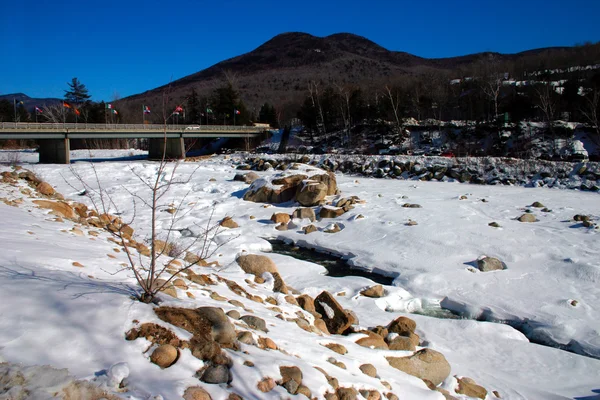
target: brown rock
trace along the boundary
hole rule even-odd
[[[316,318],[314,322],[314,326],[319,329],[319,330],[325,334],[329,335],[330,333],[327,328],[327,326],[325,322],[320,318]]]
[[[521,222],[525,222],[529,223],[536,222],[536,216],[530,213],[526,213],[522,215],[517,219]]]
[[[311,176],[309,179],[311,180],[325,183],[327,187],[327,195],[333,195],[337,194],[338,191],[337,184],[335,176],[332,172],[328,172],[327,174],[323,174]]]
[[[341,355],[343,355],[347,354],[348,351],[347,350],[344,346],[338,343],[328,343],[323,345],[332,351],[333,351]]]
[[[314,211],[313,209],[308,207],[303,207],[305,208],[298,208],[293,212],[292,217],[293,218],[304,219],[308,219],[312,222],[316,221],[316,216]]]
[[[487,256],[477,260],[477,265],[479,269],[483,272],[498,270],[502,270],[506,269],[506,264],[497,258]]]
[[[388,346],[382,337],[372,332],[367,332],[368,336],[357,340],[355,343],[363,347],[384,350],[388,350]]]
[[[310,296],[306,294],[302,294],[296,298],[296,302],[297,301],[299,306],[304,310],[310,313],[312,313],[316,312],[314,303],[314,299]]]
[[[327,195],[327,191],[328,189],[326,184],[321,182],[315,181],[306,180],[301,183],[298,187],[296,194],[296,199],[302,206],[309,207],[321,204],[324,200]]]
[[[318,230],[316,226],[311,224],[311,225],[306,226],[302,228],[305,234],[310,234],[308,233],[316,232]]]
[[[186,290],[188,289],[188,287],[184,280],[180,278],[178,278],[173,281],[173,286],[174,286],[181,289]]]
[[[277,350],[277,346],[274,341],[267,337],[260,337],[258,340],[259,347],[265,349]]]
[[[390,341],[389,346],[389,350],[402,351],[415,351],[417,346],[419,342],[419,336],[414,333],[410,333],[410,336],[397,336],[392,340]]]
[[[367,400],[379,400],[381,399],[381,395],[378,391],[374,390],[359,390],[360,394]]]
[[[256,276],[261,276],[264,272],[268,272],[272,273],[278,272],[275,263],[268,257],[263,255],[250,254],[239,256],[236,260],[239,266],[247,273],[252,274]]]
[[[71,218],[69,219],[75,218],[75,213],[72,207],[68,204],[64,202],[59,201],[41,200],[33,200],[33,203],[37,205],[38,207],[52,210],[56,214],[62,217],[67,218]]]
[[[319,214],[320,218],[335,218],[340,216],[344,214],[344,209],[336,207],[327,206],[323,206],[320,210]]]
[[[283,224],[287,224],[290,220],[290,215],[285,213],[275,213],[271,216],[270,220],[275,223],[279,224],[279,223]]]
[[[51,196],[55,194],[56,192],[55,190],[49,183],[45,182],[40,182],[36,188],[36,191],[45,196]]]
[[[156,348],[151,355],[150,360],[155,364],[162,368],[167,368],[174,364],[178,356],[178,352],[176,348],[169,344],[165,344]]]
[[[329,332],[333,334],[341,334],[347,330],[356,320],[354,316],[348,311],[344,310],[331,294],[324,290],[315,300],[315,310],[322,315],[322,318],[326,325]]]
[[[371,364],[363,364],[358,368],[366,375],[375,378],[377,377],[377,371],[375,367]]]
[[[384,290],[382,285],[376,285],[371,287],[360,292],[363,296],[374,298],[379,298],[384,296]]]
[[[472,397],[483,399],[487,396],[487,390],[483,387],[475,383],[475,381],[467,377],[462,378],[457,378],[458,382],[458,386],[456,389],[456,393],[461,394]]]
[[[239,226],[231,217],[227,216],[220,222],[220,226],[225,227],[231,229],[238,228]]]
[[[404,372],[422,379],[426,379],[430,381],[436,386],[445,380],[450,373],[450,365],[442,354],[429,348],[425,348],[416,352],[412,356],[404,357],[385,357],[391,366]]]
[[[183,400],[212,400],[211,396],[204,389],[200,387],[188,387],[185,391],[183,396]]]
[[[416,327],[416,322],[408,317],[401,316],[396,319],[389,324],[388,329],[389,333],[398,333],[399,335],[408,336],[415,331]]]
[[[337,394],[339,400],[357,400],[358,392],[353,388],[347,388],[341,387],[336,390],[336,396]]]
[[[266,377],[259,381],[257,385],[258,390],[259,390],[264,393],[271,392],[269,391],[273,390],[276,385],[274,379],[269,377]]]

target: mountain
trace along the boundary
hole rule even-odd
[[[568,53],[570,48],[552,48],[535,50],[509,55],[488,52],[449,58],[429,59],[398,51],[390,51],[363,37],[348,33],[335,34],[325,37],[318,37],[305,33],[293,32],[278,35],[250,52],[218,63],[208,68],[170,83],[169,93],[176,103],[184,100],[193,86],[200,95],[208,95],[228,80],[233,81],[248,109],[257,111],[264,102],[272,103],[288,117],[294,117],[299,104],[306,95],[308,83],[312,81],[321,82],[321,86],[350,84],[368,90],[382,90],[386,84],[392,84],[401,77],[444,71],[456,71],[456,77],[462,76],[459,70],[467,68],[480,60],[492,57],[499,61],[526,61],[536,60],[542,55]],[[138,111],[142,104],[160,108],[163,92],[168,86],[163,86],[125,98],[119,102],[119,106],[135,123],[135,118],[141,118]]]
[[[33,98],[23,93],[16,93],[10,94],[0,95],[0,101],[4,100],[9,101],[12,105],[15,100],[21,102],[22,100],[24,108],[31,112],[35,106],[42,107],[57,104],[62,102],[62,99],[54,98]]]

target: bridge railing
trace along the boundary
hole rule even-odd
[[[0,122],[0,130],[40,131],[60,131],[62,132],[70,130],[78,131],[87,130],[92,131],[97,130],[126,131],[130,130],[135,131],[145,130],[150,131],[162,131],[165,127],[163,124],[98,124],[76,123],[48,123]],[[259,132],[264,130],[264,127],[259,127],[239,125],[232,126],[226,125],[199,125],[169,124],[165,128],[169,131],[193,132],[194,130],[211,131],[254,131]]]

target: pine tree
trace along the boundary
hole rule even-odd
[[[73,104],[78,108],[82,104],[86,102],[91,97],[88,93],[88,89],[79,81],[77,77],[74,77],[70,83],[67,83],[70,89],[71,90],[65,90],[65,94],[64,98],[66,102]]]
[[[200,102],[197,93],[193,87],[192,87],[189,95],[187,99],[187,118],[189,123],[194,124],[199,122],[201,117],[200,112]]]

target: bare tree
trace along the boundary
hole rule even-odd
[[[495,121],[498,117],[499,111],[499,103],[501,91],[503,85],[504,71],[502,71],[502,66],[494,56],[490,56],[489,58],[479,63],[478,82],[484,95],[491,100],[494,106],[494,114],[493,118]]]
[[[592,91],[585,96],[585,101],[584,105],[580,111],[589,124],[593,127],[596,132],[594,140],[596,144],[600,145],[600,88],[595,87]]]
[[[547,129],[549,130],[553,140],[552,145],[553,152],[556,152],[554,121],[556,114],[558,104],[557,100],[557,96],[552,85],[548,77],[547,80],[544,82],[535,86],[535,98],[538,108],[542,111],[545,124]]]
[[[404,130],[399,112],[400,105],[401,99],[401,92],[399,88],[391,89],[387,84],[385,87],[388,99],[389,99],[392,110],[394,115],[397,133],[403,135]]]
[[[340,85],[336,85],[340,98],[339,106],[341,115],[344,123],[345,134],[345,138],[344,142],[349,142],[350,138],[351,117],[350,104],[351,94],[351,90],[347,87]]]
[[[80,187],[73,189],[81,190],[89,199],[97,216],[94,221],[95,225],[109,232],[124,249],[128,263],[121,271],[130,271],[141,289],[139,300],[145,302],[152,302],[159,291],[169,286],[177,276],[189,270],[211,256],[228,241],[217,243],[213,240],[219,234],[220,223],[213,223],[214,206],[210,211],[208,222],[203,226],[195,225],[199,232],[182,246],[173,242],[173,232],[177,232],[176,225],[193,210],[181,211],[188,202],[189,190],[176,204],[167,200],[168,193],[176,185],[185,185],[190,181],[198,167],[185,178],[180,178],[178,174],[179,162],[171,162],[166,158],[167,144],[166,130],[168,117],[166,110],[168,95],[163,93],[163,152],[155,173],[148,178],[131,166],[131,171],[139,181],[149,192],[149,196],[145,196],[141,191],[124,188],[130,196],[133,212],[128,221],[124,221],[114,214],[121,214],[118,206],[112,197],[110,191],[103,187],[96,169],[91,163],[92,183],[79,171],[75,167],[71,167],[71,171]],[[141,207],[150,212],[150,234],[147,239],[149,254],[143,257],[140,243],[131,238],[133,231],[130,227]],[[169,210],[170,220],[163,239],[159,241],[158,224],[159,212]],[[184,263],[177,266],[169,261],[175,258],[185,259]],[[138,249],[138,257],[134,255],[133,249]]]
[[[317,111],[318,115],[320,119],[320,123],[317,123],[317,128],[320,134],[324,134],[326,130],[325,127],[325,121],[323,109],[320,99],[318,83],[315,81],[311,81],[308,88],[310,97],[313,105]]]
[[[68,109],[61,104],[52,105],[44,107],[44,115],[46,119],[50,122],[57,123],[65,123],[66,121]]]

